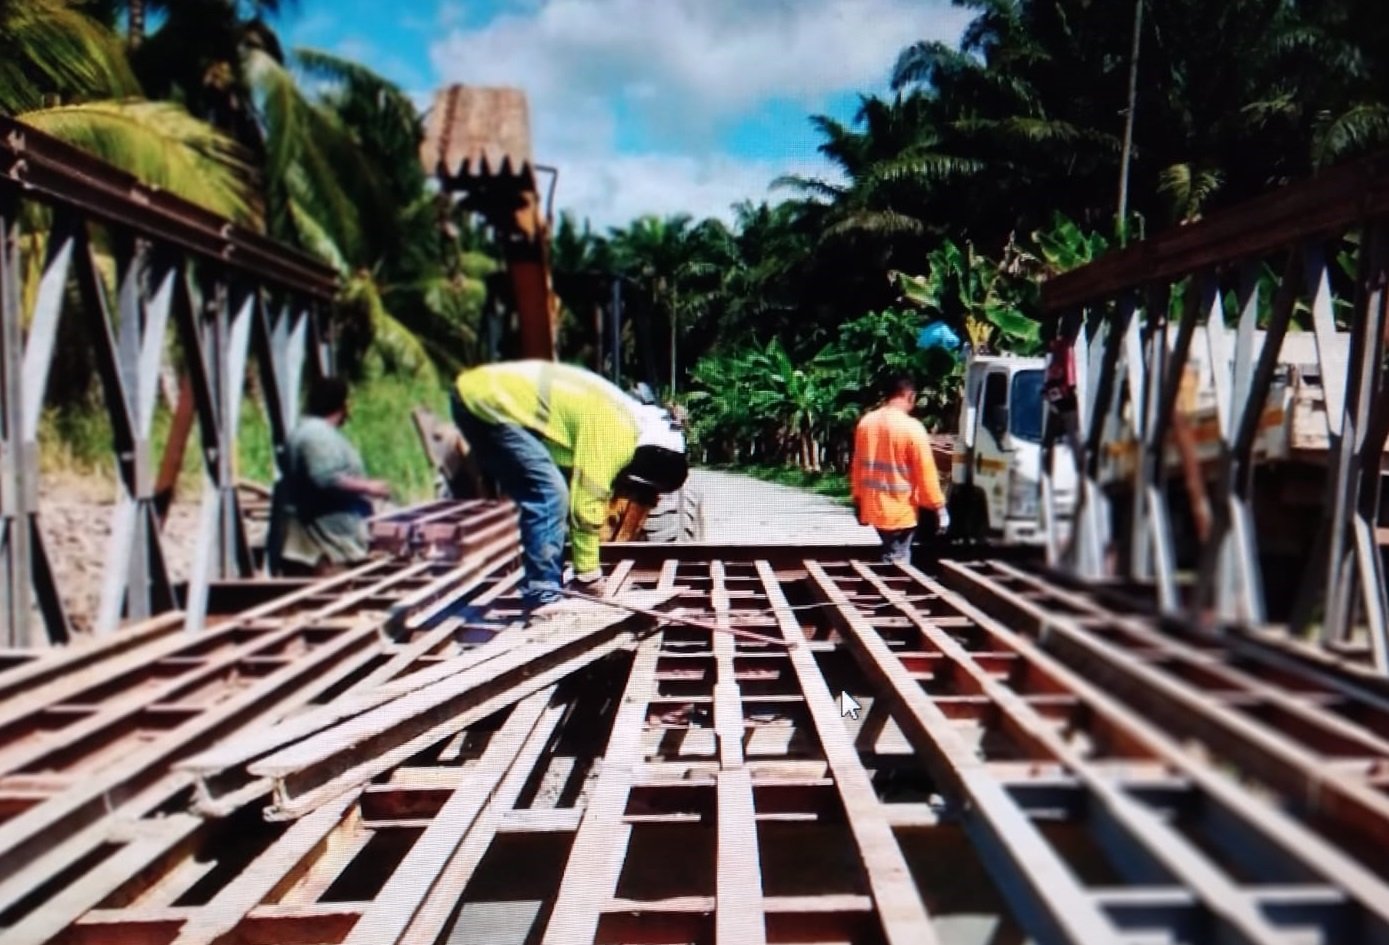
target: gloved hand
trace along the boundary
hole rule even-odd
[[[944,536],[948,531],[950,524],[950,517],[947,508],[943,506],[936,511],[937,519],[937,533]]]
[[[600,568],[595,570],[576,575],[574,582],[574,589],[582,593],[592,596],[601,596],[605,588],[604,576]]]

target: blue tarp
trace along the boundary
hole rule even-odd
[[[922,328],[917,337],[918,347],[922,349],[941,348],[952,353],[961,349],[962,343],[959,337],[950,326],[942,322],[934,322]]]

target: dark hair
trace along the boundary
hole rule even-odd
[[[313,382],[310,387],[307,400],[306,411],[309,415],[322,418],[327,417],[339,411],[346,405],[348,393],[347,383],[338,377],[326,377]]]
[[[884,398],[890,400],[909,392],[916,392],[919,388],[914,378],[905,374],[897,374],[889,377],[883,387]]]

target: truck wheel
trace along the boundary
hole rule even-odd
[[[647,517],[641,532],[642,540],[659,543],[694,542],[703,540],[702,495],[696,490],[687,486],[676,492],[662,495]]]

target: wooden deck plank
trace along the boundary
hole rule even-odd
[[[743,742],[745,731],[742,696],[735,669],[736,642],[730,634],[715,633],[711,641],[715,659],[714,709],[719,765],[716,814],[717,821],[715,937],[719,945],[763,945],[766,941],[766,924],[761,900],[763,893],[759,843],[751,777],[744,765]],[[730,603],[724,564],[717,560],[710,563],[711,595],[717,627],[731,626]]]
[[[838,707],[811,652],[805,646],[788,649],[788,655],[806,701],[820,746],[828,763],[862,863],[885,940],[891,945],[933,945],[938,941],[933,924],[869,776],[861,764],[841,718]],[[789,643],[804,636],[770,562],[758,561],[757,570],[783,636]]]
[[[486,750],[407,854],[346,941],[348,945],[381,945],[396,942],[407,928],[444,869],[509,771],[515,768],[529,772],[544,742],[530,737],[546,712],[555,690],[551,686],[519,702],[498,731],[493,734]],[[549,728],[552,732],[559,710],[549,712]],[[518,746],[528,747],[529,754],[518,753]]]
[[[1097,907],[1071,870],[978,757],[963,742],[957,730],[908,672],[874,627],[857,610],[819,562],[806,561],[814,585],[840,616],[845,642],[868,677],[899,703],[898,724],[925,764],[933,770],[941,787],[955,791],[967,814],[966,823],[986,865],[1007,875],[994,875],[1001,888],[1013,895],[1014,910],[1029,924],[1047,925],[1058,942],[1083,943],[1120,940],[1119,932]]]
[[[648,703],[655,694],[655,668],[661,645],[660,632],[645,639],[638,647],[597,778],[567,862],[556,902],[541,945],[586,945],[594,940],[600,916],[616,889],[632,827],[621,822],[633,780],[633,768],[642,761],[641,739]]]

